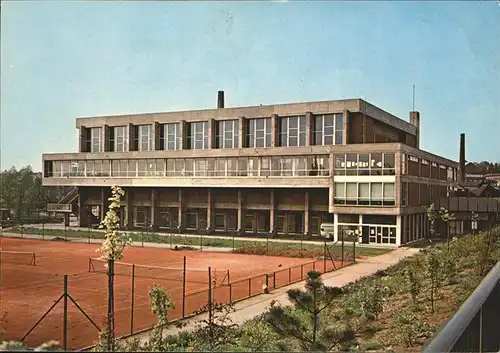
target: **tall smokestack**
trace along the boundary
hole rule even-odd
[[[218,95],[217,108],[220,109],[224,108],[224,91],[218,91]]]
[[[414,146],[418,149],[420,148],[419,143],[420,145],[420,113],[417,111],[411,111],[410,114],[410,124],[414,125],[416,128],[416,137],[415,135],[416,140],[415,142],[416,146]]]
[[[460,136],[460,142],[459,163],[459,183],[462,184],[465,182],[465,133],[461,133]]]

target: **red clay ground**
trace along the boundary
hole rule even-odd
[[[68,274],[68,293],[86,313],[100,328],[104,327],[107,309],[107,277],[101,264],[95,263],[93,268],[102,272],[88,272],[89,257],[99,257],[96,244],[69,243],[37,240],[1,238],[1,248],[5,251],[36,252],[36,266],[29,265],[29,259],[4,254],[1,265],[0,316],[5,313],[3,340],[20,340],[63,293],[63,275]],[[269,288],[280,287],[304,278],[306,273],[314,268],[322,273],[325,263],[321,260],[276,257],[210,252],[174,251],[166,249],[128,247],[121,262],[171,267],[182,269],[183,257],[187,257],[187,271],[185,315],[192,314],[208,302],[208,271],[189,271],[190,267],[195,269],[217,269],[218,281],[222,280],[225,268],[229,270],[231,283],[216,289],[214,295],[218,302],[234,301],[262,293],[267,272]],[[176,304],[176,308],[170,312],[170,320],[181,318],[182,305],[182,271],[169,272],[166,278],[151,278],[148,270],[136,268],[133,332],[151,327],[157,321],[150,311],[148,292],[153,283],[163,286]],[[131,333],[131,275],[126,275],[131,269],[118,266],[116,270],[115,289],[116,336],[123,336]],[[91,345],[97,340],[98,331],[68,299],[68,349],[78,349]],[[28,336],[24,341],[29,347],[54,339],[63,342],[63,302],[62,300]],[[326,262],[326,271],[331,271],[335,265],[331,262]]]

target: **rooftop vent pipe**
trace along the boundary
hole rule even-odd
[[[217,104],[217,108],[220,109],[224,108],[224,91],[218,91],[218,97]]]

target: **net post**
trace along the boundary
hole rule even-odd
[[[36,252],[33,252],[33,265],[36,266]]]
[[[130,332],[131,336],[133,334],[134,322],[134,314],[135,294],[135,264],[132,265],[132,266],[131,295],[131,317],[130,328]]]
[[[45,237],[45,224],[43,220],[42,222],[42,238],[44,241]]]
[[[63,350],[67,352],[67,325],[68,305],[68,288],[67,290],[68,284],[68,276],[64,274],[64,286],[63,303],[64,307],[63,318]]]
[[[209,323],[212,323],[212,293],[211,274],[211,268],[209,265],[208,270],[208,303],[209,319]]]
[[[24,236],[24,227],[22,222],[20,223],[21,229],[21,238],[25,237]]]
[[[326,235],[324,238],[324,247],[323,264],[323,273],[326,273],[326,256],[327,250]]]
[[[303,278],[303,268],[304,270],[303,266],[305,265],[301,264],[301,281]]]
[[[291,283],[291,269],[293,268],[289,267],[289,272],[288,270],[289,274],[289,283]]]
[[[248,296],[251,297],[251,276],[248,281]]]
[[[142,230],[140,234],[141,234],[141,244],[143,248],[144,246],[144,233]]]
[[[356,257],[355,259],[356,253],[356,239],[357,241],[356,237],[353,242],[353,256],[352,263],[355,263],[356,261]]]
[[[269,255],[269,236],[267,233],[266,240],[266,255]]]
[[[230,271],[228,268],[227,272],[227,276],[228,286],[231,282],[230,281]]]
[[[200,251],[202,251],[203,247],[203,234],[200,234]]]
[[[186,256],[184,256],[183,261],[183,274],[182,293],[182,318],[186,317],[185,316],[185,312],[186,296]]]
[[[275,290],[276,286],[276,270],[273,274],[273,287]]]
[[[313,261],[313,271],[316,271],[316,264],[315,266],[316,262],[317,261]]]
[[[91,257],[89,257],[88,266],[88,272],[91,272],[91,260],[92,262]]]
[[[343,268],[344,262],[344,237],[342,234],[341,249],[341,264]]]
[[[66,219],[64,222],[65,229],[64,227],[64,233],[65,241],[67,241],[67,230]]]
[[[232,243],[233,253],[235,249],[235,238],[234,233],[232,239]]]
[[[232,285],[230,282],[229,287],[229,303],[233,302],[232,301]]]

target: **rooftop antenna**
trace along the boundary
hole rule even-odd
[[[413,83],[413,88],[412,99],[413,103],[412,101],[413,108],[412,106],[412,111],[415,111],[415,86]]]

